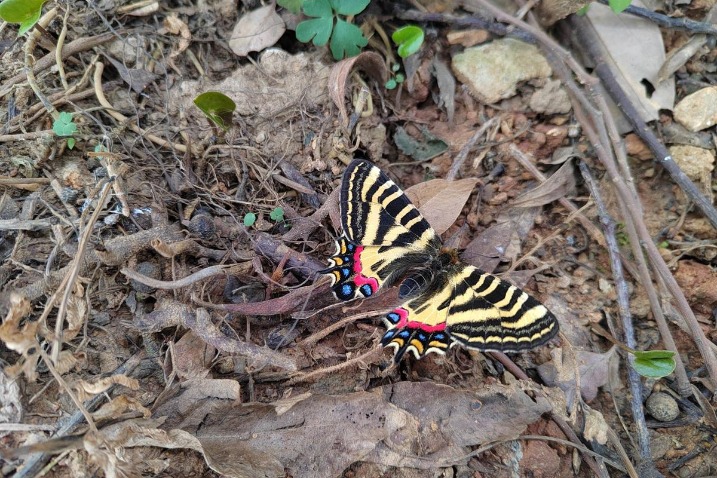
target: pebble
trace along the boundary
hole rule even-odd
[[[674,119],[692,132],[703,130],[717,124],[717,86],[710,86],[697,91],[687,96],[674,107]]]
[[[668,422],[676,419],[679,415],[679,406],[674,398],[668,394],[661,392],[657,392],[650,395],[645,404],[646,409],[650,415],[660,422]]]
[[[673,159],[687,176],[694,181],[702,181],[704,177],[708,177],[714,168],[715,158],[714,154],[711,150],[687,145],[672,145],[669,149]]]
[[[467,85],[472,95],[481,101],[490,104],[515,96],[517,89],[517,85],[521,82],[534,79],[546,79],[551,76],[552,71],[547,61],[537,47],[511,38],[495,40],[487,44],[469,48],[454,56],[452,60],[452,67],[457,79]]]

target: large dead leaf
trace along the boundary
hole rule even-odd
[[[596,398],[599,388],[608,383],[611,361],[617,359],[614,347],[604,353],[598,353],[576,349],[573,349],[575,354],[565,354],[562,348],[553,349],[551,353],[553,357],[552,361],[539,366],[538,370],[541,377],[548,386],[558,386],[564,391],[570,406],[576,398],[576,388],[579,380],[581,394],[584,400],[589,402]]]
[[[229,44],[233,52],[239,56],[246,56],[249,52],[256,51],[261,51],[274,45],[284,33],[286,29],[284,21],[277,13],[274,5],[271,3],[243,15],[235,25]]]
[[[495,385],[481,391],[457,390],[447,386],[430,383],[401,382],[374,390],[340,395],[304,395],[269,404],[228,405],[217,400],[198,401],[196,395],[187,400],[180,394],[157,408],[155,416],[167,416],[161,437],[158,430],[146,437],[157,436],[157,441],[143,440],[142,444],[171,448],[177,446],[198,449],[193,437],[198,441],[209,465],[216,471],[226,476],[248,478],[284,477],[286,472],[295,477],[332,478],[341,474],[352,462],[363,461],[384,465],[431,469],[466,463],[468,447],[497,441],[514,439],[551,407],[542,398],[536,402],[518,388]]]
[[[612,70],[617,77],[617,81],[633,99],[633,103],[638,110],[642,119],[647,122],[659,119],[659,109],[672,109],[674,105],[675,93],[674,79],[658,82],[659,71],[666,57],[663,40],[659,27],[651,21],[631,15],[616,14],[608,6],[592,2],[586,17],[602,42],[607,53],[606,58],[612,65]],[[643,6],[639,0],[632,2],[637,6]],[[655,90],[648,93],[648,88]]]
[[[455,181],[448,181],[444,179],[436,179],[417,184],[405,190],[405,193],[438,234],[442,234],[456,221],[478,180],[474,178],[467,178]]]

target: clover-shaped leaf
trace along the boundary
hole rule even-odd
[[[329,40],[333,27],[333,14],[329,0],[307,0],[303,7],[305,15],[312,17],[317,17],[299,23],[296,28],[296,38],[303,43],[307,43],[313,40],[313,44],[317,46],[324,46]]]
[[[272,220],[276,222],[280,222],[284,220],[284,212],[283,208],[279,207],[277,207],[271,211],[269,216]]]
[[[304,0],[277,0],[277,4],[282,7],[288,10],[294,14],[298,14],[300,11]]]
[[[367,7],[371,0],[331,0],[331,4],[336,13],[347,16],[352,15],[356,15],[361,12]]]
[[[360,49],[368,44],[368,40],[363,35],[360,29],[355,25],[347,22],[337,17],[336,23],[330,45],[331,51],[334,58],[338,60],[348,57],[356,56],[360,53]]]
[[[67,112],[60,112],[58,117],[53,123],[52,130],[59,136],[71,136],[78,131],[77,125],[74,123],[72,114]]]

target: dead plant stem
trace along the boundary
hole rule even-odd
[[[67,312],[70,296],[74,290],[74,286],[81,268],[80,263],[83,259],[84,253],[89,241],[89,239],[93,231],[93,227],[104,208],[107,198],[111,189],[112,182],[111,180],[104,183],[95,208],[89,220],[83,229],[81,223],[79,229],[83,232],[78,242],[78,248],[72,266],[69,271],[69,278],[66,284],[62,300],[59,305],[55,327],[55,335],[53,339],[52,350],[52,359],[53,363],[57,363],[62,346],[63,340],[63,332],[64,318]]]
[[[615,234],[616,227],[615,222],[610,216],[604,204],[597,184],[585,163],[581,161],[579,165],[580,171],[598,209],[600,221],[603,225],[617,296],[617,301],[619,313],[623,327],[624,338],[626,345],[632,349],[637,347],[629,304],[629,290],[622,271],[619,248]],[[640,377],[633,365],[635,356],[628,353],[627,360],[630,365],[627,369],[630,389],[630,400],[633,418],[636,425],[637,438],[641,461],[652,461],[650,450],[650,439],[648,430],[646,425],[642,403],[642,385]]]

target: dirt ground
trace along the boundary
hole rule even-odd
[[[3,476],[466,477],[675,476],[683,478],[717,475],[714,402],[717,293],[717,233],[710,211],[714,190],[714,127],[683,127],[675,104],[716,82],[714,34],[661,26],[662,51],[676,51],[699,38],[708,38],[668,74],[676,99],[653,94],[654,118],[638,112],[659,146],[615,110],[597,60],[586,71],[570,61],[591,52],[567,41],[566,29],[581,30],[545,5],[537,13],[544,27],[516,23],[504,45],[507,20],[476,1],[373,2],[353,20],[370,40],[357,59],[336,61],[327,48],[299,42],[293,29],[302,18],[279,6],[229,0],[107,1],[46,3],[39,25],[22,37],[13,23],[0,25],[0,360],[0,453]],[[379,319],[400,303],[396,286],[364,301],[337,302],[323,274],[341,231],[338,189],[346,166],[357,156],[371,160],[407,193],[447,246],[461,251],[461,259],[527,290],[557,316],[562,333],[547,344],[519,354],[483,353],[458,346],[417,360],[409,354],[397,365],[379,342],[386,329]],[[518,57],[502,52],[496,71],[519,70],[513,91],[496,93],[498,75],[475,79],[458,64],[463,53],[488,44],[517,47]],[[678,350],[677,370],[659,379],[631,374],[625,344],[634,350]],[[222,92],[237,104],[226,129],[216,126],[193,102],[206,91]],[[422,26],[426,36],[420,52],[401,60],[387,36],[407,22]],[[688,175],[679,178],[662,157],[664,146],[700,148],[707,162],[681,163],[680,148],[669,150]],[[705,19],[712,3],[662,4],[658,10],[676,18]],[[264,15],[251,21],[266,28],[241,35],[235,25],[251,11]],[[67,112],[77,129],[64,137],[55,127]],[[398,72],[407,78],[394,89],[384,86]],[[713,104],[705,99],[688,117],[698,117]]]

